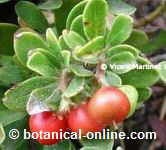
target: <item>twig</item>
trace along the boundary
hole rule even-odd
[[[166,114],[166,95],[163,100],[162,109],[161,107],[160,116],[160,120],[163,120]]]
[[[165,0],[161,0],[161,2],[159,6],[152,12],[146,16],[137,21],[136,22],[134,25],[136,27],[140,27],[152,22],[152,21],[162,14],[163,10],[164,12],[166,7],[165,4],[166,6],[166,1]]]

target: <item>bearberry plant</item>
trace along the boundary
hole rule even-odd
[[[37,6],[31,2],[23,1],[19,1],[16,5],[15,9],[18,16],[18,26],[4,23],[0,23],[0,40],[4,42],[0,47],[2,50],[0,58],[0,87],[3,99],[0,104],[0,148],[3,150],[10,150],[29,149],[30,146],[37,149],[46,150],[52,149],[59,150],[76,150],[72,140],[43,140],[39,138],[35,141],[23,140],[22,133],[25,128],[33,132],[45,131],[54,132],[60,129],[78,132],[78,128],[82,130],[83,135],[89,132],[100,131],[105,128],[116,130],[115,127],[122,123],[136,112],[151,95],[151,87],[158,82],[166,82],[166,62],[154,65],[148,59],[145,54],[148,50],[149,39],[145,32],[134,28],[134,20],[130,15],[135,12],[135,8],[128,5],[121,1],[112,0],[108,1],[104,0],[85,0],[79,1],[69,0],[59,1],[50,0]],[[81,146],[81,150],[113,150],[114,139],[92,140],[82,138],[79,142]],[[11,140],[6,133],[13,128],[19,129],[21,136],[16,140]],[[154,67],[150,69],[138,68],[143,65],[153,65]],[[156,69],[157,65],[160,65],[160,69]],[[116,66],[126,66],[124,67],[116,68]],[[14,34],[14,40],[11,39]],[[53,144],[52,146],[46,146]]]

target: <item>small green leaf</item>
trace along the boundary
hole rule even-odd
[[[48,106],[48,108],[54,111],[58,110],[59,105],[61,98],[61,94],[59,90],[57,88],[57,84],[55,83],[48,85],[44,87],[38,88],[32,91],[32,92],[29,98],[29,102],[31,100],[36,100],[40,101]],[[32,108],[27,108],[29,109],[34,109]],[[36,106],[32,106],[30,107],[34,107]],[[35,110],[31,110],[33,111]],[[37,111],[36,109],[35,111]]]
[[[64,63],[66,67],[69,67],[70,63],[71,56],[71,52],[66,50],[64,50],[63,49],[62,54],[64,61]]]
[[[157,50],[161,48],[164,48],[165,46],[166,40],[165,36],[166,38],[166,30],[161,30],[158,35],[155,35],[155,37],[147,43],[146,44],[141,46],[140,48],[143,53],[153,53]]]
[[[70,27],[74,19],[78,16],[82,14],[85,6],[87,2],[87,0],[85,0],[81,2],[74,6],[72,10],[70,12],[67,18],[66,24],[66,28],[69,29],[70,29]]]
[[[48,0],[44,2],[39,4],[38,7],[39,8],[43,10],[52,10],[60,8],[62,6],[63,2],[62,0]]]
[[[77,56],[81,56],[86,55],[95,54],[102,51],[104,47],[104,37],[102,36],[98,36],[100,37],[97,37],[90,41],[82,47],[75,51],[75,53]]]
[[[147,35],[144,31],[136,29],[134,30],[133,30],[130,36],[125,43],[133,46],[137,48],[141,48],[142,46],[143,45],[147,43],[148,43],[149,40]]]
[[[84,37],[85,37],[84,33],[83,22],[83,17],[84,16],[80,15],[76,17],[73,21],[71,25],[71,26],[70,30],[74,31],[80,35]]]
[[[17,27],[17,26],[13,24],[4,23],[0,23],[0,54],[11,55],[15,54],[14,53],[13,42],[13,37],[15,31],[16,33]]]
[[[67,49],[65,50],[71,49],[69,47],[64,40],[63,36],[61,35],[59,38],[59,42],[61,49]]]
[[[19,120],[23,119],[26,115],[26,113],[22,112],[15,112],[18,110],[12,111],[11,111],[7,109],[5,110],[0,111],[0,117],[1,115],[0,120],[0,124],[3,124],[5,126],[14,122],[18,120]]]
[[[161,62],[158,64],[159,68],[158,70],[160,77],[162,80],[163,81],[166,83],[166,61],[162,61],[164,62]]]
[[[73,49],[79,46],[83,46],[86,42],[84,38],[82,37],[77,33],[73,31],[69,31],[65,30],[63,32],[63,38],[65,42],[71,50],[72,49]]]
[[[10,87],[12,85],[22,81],[27,78],[27,74],[24,69],[23,69],[17,65],[15,63],[13,60],[12,56],[0,56],[0,66],[3,66],[1,67],[0,68],[0,85],[3,86],[1,85],[8,87]]]
[[[108,12],[108,8],[107,3],[105,0],[90,0],[85,7],[83,14],[83,20],[85,35],[86,35],[88,39],[93,39],[93,38],[98,36],[103,35],[105,34],[106,26],[106,17]]]
[[[55,34],[51,28],[48,28],[46,32],[46,36],[47,42],[49,46],[50,51],[49,49],[49,51],[52,55],[56,57],[56,62],[58,66],[62,66],[63,62],[63,58],[61,52],[61,48],[59,44],[59,42]]]
[[[113,47],[112,47],[108,50],[106,54],[108,58],[109,57],[110,57],[116,54],[123,52],[128,52],[132,53],[136,58],[139,54],[139,51],[135,48],[132,46],[125,44],[119,44],[121,45],[117,45]]]
[[[40,11],[37,6],[30,2],[25,1],[21,1],[17,3],[15,7],[16,12],[19,17],[27,24],[32,28],[37,30],[41,32],[45,32],[46,28],[48,27],[48,23],[46,19],[42,13]]]
[[[137,68],[139,69],[131,70],[131,71],[121,75],[121,77],[123,84],[132,85],[138,88],[142,88],[149,87],[155,84],[159,79],[159,75],[157,71],[153,69],[141,69]]]
[[[26,66],[28,54],[29,51],[37,48],[41,48],[48,49],[48,47],[44,40],[37,34],[32,32],[19,32],[15,34],[14,42],[14,46],[15,52],[18,58],[22,64]]]
[[[152,94],[152,90],[149,88],[139,88],[137,89],[139,97],[138,98],[138,103],[139,105],[143,103],[144,102],[149,99]]]
[[[63,94],[64,96],[69,98],[74,96],[80,93],[84,88],[84,78],[76,77],[77,78],[73,78],[69,84],[69,85],[66,90],[65,90]]]
[[[71,71],[76,75],[80,77],[86,77],[93,76],[93,72],[90,71],[86,69],[82,66],[80,65],[75,65],[77,64],[71,66]]]
[[[56,68],[51,62],[48,58],[48,57],[44,55],[44,54],[39,51],[34,51],[33,53],[29,55],[27,63],[27,67],[32,70],[44,76],[48,76],[47,77],[51,76],[55,76],[56,72],[57,72]]]
[[[123,91],[127,96],[130,103],[130,111],[128,115],[129,118],[134,112],[135,112],[137,104],[138,98],[138,93],[135,87],[129,85],[125,85],[119,88],[119,89]]]
[[[140,56],[138,56],[137,59],[138,64],[143,65],[152,65],[152,64],[147,58]]]
[[[4,141],[0,146],[1,149],[4,150],[22,150],[20,149],[28,150],[28,146],[27,142],[29,141],[25,140],[24,139],[24,135],[23,137],[24,133],[23,134],[24,130],[25,129],[26,129],[27,124],[27,120],[28,119],[24,118],[20,120],[18,120],[4,127],[5,133],[6,133],[6,137]],[[19,137],[17,139],[13,139],[8,136],[9,132],[13,129],[15,129],[19,131]]]
[[[56,81],[55,80],[54,78],[38,77],[38,76],[29,79],[15,86],[10,89],[5,93],[5,97],[3,98],[3,102],[5,106],[11,110],[16,111],[25,111],[26,107],[26,104],[29,97],[31,93],[34,89],[42,87],[52,83]]]
[[[109,139],[103,140],[105,139],[101,140],[103,139],[96,140],[98,139],[87,140],[89,139],[85,139],[81,140],[81,144],[85,147],[81,148],[81,150],[113,150],[114,142],[114,140]]]
[[[108,46],[112,46],[117,45],[122,43],[128,39],[132,31],[133,25],[133,20],[130,16],[124,15],[120,15],[116,17],[115,16],[115,20],[114,18],[112,25],[111,30],[107,35],[107,38],[106,43]]]
[[[122,82],[121,78],[116,74],[110,71],[106,71],[108,72],[105,72],[105,76],[101,79],[102,84],[106,85],[107,86],[113,86],[117,87],[121,86]]]
[[[136,10],[136,8],[126,3],[121,0],[109,0],[110,7],[111,13],[116,14],[114,15],[126,14],[124,15],[129,15],[133,14]]]
[[[82,0],[63,0],[63,6],[62,4],[61,8],[54,10],[53,12],[55,15],[55,19],[56,17],[55,21],[55,25],[58,31],[59,36],[60,35],[63,29],[64,30],[66,27],[66,21],[69,14],[72,9],[75,5],[81,1]],[[67,29],[69,29],[68,27]]]
[[[109,64],[112,66],[110,67],[113,71],[114,72],[120,74],[122,74],[128,72],[133,69],[134,69],[136,64],[137,64],[136,59],[132,53],[128,52],[121,52],[121,53],[114,55],[113,56],[109,58]]]
[[[6,137],[6,135],[2,124],[0,122],[0,146],[2,144]]]

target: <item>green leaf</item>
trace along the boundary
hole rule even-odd
[[[108,72],[105,72],[105,76],[101,79],[102,84],[106,85],[107,86],[113,86],[117,87],[121,86],[122,82],[121,78],[116,74],[110,71],[106,71]]]
[[[26,66],[28,54],[29,51],[37,48],[41,48],[48,49],[48,47],[44,40],[37,34],[36,33],[28,32],[19,32],[15,34],[14,42],[14,46],[15,52],[18,58],[22,64]]]
[[[55,34],[51,28],[48,28],[46,32],[46,36],[47,42],[49,46],[50,50],[49,48],[49,51],[52,55],[56,57],[56,62],[57,66],[62,66],[63,64],[63,59],[61,51],[61,48],[58,40]]]
[[[11,0],[0,0],[0,4],[1,3],[9,2]]]
[[[47,0],[44,2],[39,4],[38,7],[39,8],[43,10],[52,10],[60,8],[62,6],[63,2],[62,0]]]
[[[52,83],[56,81],[55,80],[54,78],[38,77],[38,76],[29,79],[15,86],[10,89],[5,93],[5,97],[3,98],[3,102],[5,106],[11,110],[24,111],[25,111],[26,108],[26,104],[29,97],[31,93],[34,89],[42,87]]]
[[[76,76],[83,77],[88,77],[93,76],[93,72],[90,71],[86,69],[81,65],[75,65],[77,64],[71,66],[71,70]]]
[[[139,69],[132,70],[129,72],[121,75],[121,77],[123,84],[132,85],[138,88],[142,88],[149,87],[155,84],[159,79],[159,75],[157,71],[153,69],[141,69],[137,68]]]
[[[104,47],[104,37],[102,36],[98,36],[100,37],[97,37],[90,41],[82,47],[75,50],[75,54],[78,56],[88,55],[93,54],[97,54],[97,53],[102,51]]]
[[[73,49],[79,46],[83,46],[86,42],[84,38],[82,37],[77,33],[73,31],[64,30],[63,33],[63,38],[65,42],[71,50],[72,49]]]
[[[93,39],[93,38],[98,36],[103,35],[105,34],[106,26],[106,17],[108,12],[107,3],[105,0],[90,0],[85,7],[83,14],[83,22],[85,34],[86,35],[88,39]]]
[[[136,58],[139,54],[139,52],[135,47],[125,44],[119,44],[121,45],[117,45],[113,47],[112,47],[109,49],[108,50],[106,53],[106,56],[109,57],[110,57],[116,54],[123,52],[128,52],[132,53]]]
[[[16,12],[18,17],[19,17],[28,25],[32,28],[37,30],[41,32],[45,32],[46,28],[48,27],[48,23],[46,19],[43,14],[42,14],[37,6],[30,2],[25,1],[21,1],[17,3],[15,7]]]
[[[30,54],[29,55],[27,63],[27,67],[32,70],[42,75],[47,77],[51,76],[55,76],[55,75],[57,71],[56,67],[55,67],[46,55],[45,55],[41,52],[36,49],[35,51]]]
[[[43,150],[76,150],[74,146],[71,141],[67,140],[66,140],[64,141],[63,141],[58,144],[51,146],[45,146],[44,145]]]
[[[1,110],[0,113],[0,117],[1,115],[0,120],[0,125],[1,123],[4,127],[5,126],[14,122],[18,120],[19,120],[23,119],[26,115],[26,113],[22,112],[15,112],[18,110],[12,111],[11,111],[7,109],[5,110]]]
[[[115,18],[113,21],[112,25],[111,30],[107,35],[106,43],[108,46],[112,46],[117,45],[122,43],[128,39],[132,31],[133,25],[133,20],[130,16],[124,15],[120,15],[116,17]]]
[[[61,35],[59,38],[59,42],[61,49],[67,49],[65,50],[70,49],[69,47],[64,40],[63,36]]]
[[[78,4],[73,7],[69,14],[67,18],[66,24],[66,28],[69,29],[70,29],[70,27],[74,19],[78,16],[82,14],[85,6],[87,2],[87,0],[85,0],[78,3]]]
[[[64,92],[63,95],[68,98],[72,97],[80,93],[84,88],[84,78],[76,77],[72,79],[67,88]]]
[[[166,61],[162,61],[164,62],[161,62],[158,64],[159,68],[158,70],[160,77],[162,80],[163,81],[166,83]]]
[[[66,50],[64,50],[63,49],[62,54],[64,61],[64,63],[66,67],[69,67],[70,63],[71,56],[71,52]]]
[[[16,33],[17,27],[17,26],[13,24],[4,23],[0,23],[0,54],[11,55],[15,54],[14,53],[13,42],[13,37],[15,31]]]
[[[149,42],[148,36],[147,35],[144,31],[136,29],[134,29],[131,34],[130,36],[125,43],[133,46],[140,49],[142,46],[143,45]]]
[[[6,136],[5,140],[0,146],[1,149],[4,150],[22,150],[20,149],[28,150],[28,143],[27,145],[28,141],[26,140],[24,140],[24,135],[23,137],[24,133],[23,134],[24,130],[25,129],[26,129],[27,124],[27,120],[25,117],[24,119],[16,121],[10,124],[5,127],[4,128],[6,135],[8,135],[11,130],[14,129],[18,130],[19,131],[19,135],[20,135],[18,139],[12,139],[8,136]]]
[[[66,26],[66,21],[69,14],[72,9],[75,5],[81,1],[82,0],[63,0],[63,6],[62,4],[61,8],[54,10],[55,18],[56,18],[55,21],[55,25],[57,28],[59,36],[60,35],[63,29],[64,30]]]
[[[136,59],[132,53],[128,52],[121,52],[121,53],[114,55],[113,56],[109,58],[109,64],[112,66],[110,67],[113,71],[114,72],[120,74],[122,74],[128,72],[133,69],[134,69],[136,64],[137,64]]]
[[[153,53],[161,48],[164,48],[165,46],[166,40],[165,36],[166,38],[166,30],[161,30],[158,35],[154,35],[156,36],[146,44],[141,46],[140,48],[143,53]]]
[[[6,135],[2,124],[0,122],[0,146],[2,144],[6,137]]]
[[[119,88],[119,89],[123,91],[127,96],[130,103],[130,111],[128,115],[129,118],[134,112],[135,112],[137,104],[138,98],[138,93],[135,87],[129,85],[125,85]]]
[[[136,10],[136,8],[130,5],[129,5],[121,0],[109,0],[109,2],[111,13],[115,14],[116,15],[122,14],[129,15],[133,14]]]
[[[40,101],[45,104],[46,104],[46,106],[50,109],[54,111],[58,110],[58,109],[60,102],[61,98],[61,94],[60,90],[57,89],[57,84],[55,83],[48,85],[44,87],[38,88],[34,90],[33,90],[29,98],[29,102],[30,100],[35,101],[33,100],[38,101]],[[32,108],[28,108],[28,110],[35,111],[37,111],[35,107],[37,106],[32,106],[34,105],[30,106]],[[35,109],[36,110],[32,110],[34,109],[35,108]],[[40,107],[39,108],[40,110]]]
[[[13,60],[12,56],[0,56],[0,66],[3,66],[1,67],[0,68],[0,85],[3,86],[1,85],[8,87],[10,87],[12,85],[22,81],[25,79],[26,79],[27,75],[26,77],[26,72],[23,72],[26,70],[24,70],[20,67],[15,64]]]
[[[83,23],[83,17],[84,16],[80,15],[76,17],[73,21],[71,25],[71,26],[70,30],[74,31],[80,35],[84,37],[85,37]]]
[[[81,145],[82,143],[84,147],[80,149],[83,150],[113,150],[114,142],[115,141],[110,139],[104,140],[100,139],[96,140],[98,139],[87,140],[89,139],[85,139],[81,140]]]
[[[138,98],[138,103],[139,105],[143,103],[144,102],[149,99],[152,94],[152,90],[149,88],[139,88],[137,89],[139,97]]]

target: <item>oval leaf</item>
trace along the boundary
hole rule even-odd
[[[27,67],[32,70],[44,76],[48,76],[47,77],[51,76],[55,76],[57,70],[56,69],[56,68],[47,57],[47,56],[44,55],[44,54],[39,51],[37,51],[33,52],[33,53],[29,55],[27,63]]]
[[[75,54],[78,56],[88,55],[93,54],[97,54],[97,53],[102,51],[104,47],[104,37],[102,36],[98,36],[100,37],[97,37],[90,41],[82,47],[77,50],[75,50]]]
[[[72,49],[73,49],[77,47],[78,46],[83,46],[86,42],[84,38],[82,37],[77,33],[73,31],[69,31],[65,30],[63,32],[63,38],[65,42],[71,50]]]
[[[6,135],[3,127],[1,123],[0,124],[0,146],[2,144],[6,137]]]
[[[85,37],[84,33],[83,22],[83,17],[84,16],[80,15],[76,17],[73,21],[71,25],[71,26],[70,30],[74,31],[80,35],[84,37]]]
[[[2,23],[0,23],[0,54],[11,55],[15,54],[14,53],[13,42],[13,37],[15,31],[16,33],[17,27],[17,26],[12,24]]]
[[[124,15],[120,15],[116,17],[115,18],[113,21],[112,25],[111,30],[108,34],[107,36],[106,43],[108,46],[112,46],[117,45],[122,43],[128,39],[132,31],[133,24],[133,20],[130,16]]]
[[[69,29],[70,29],[70,27],[74,19],[78,16],[82,14],[85,6],[87,2],[87,0],[83,0],[85,1],[82,1],[73,7],[73,8],[70,12],[67,18],[66,24],[66,28]]]
[[[106,17],[108,12],[108,8],[107,3],[105,0],[90,0],[85,7],[83,14],[83,22],[85,34],[89,40],[90,39],[91,39],[98,36],[103,35],[105,34],[106,26]]]
[[[134,69],[136,64],[137,64],[136,59],[132,53],[128,52],[121,52],[121,53],[114,55],[111,57],[110,56],[109,63],[112,66],[110,66],[113,71],[119,74],[122,74],[128,72],[133,69]]]
[[[43,10],[52,10],[57,9],[61,7],[63,3],[62,0],[47,0],[47,1],[42,3],[38,5],[38,9],[39,8]]]
[[[122,14],[129,15],[133,14],[136,10],[136,8],[130,5],[129,5],[121,0],[109,0],[110,8],[111,12],[116,15]]]
[[[152,69],[134,69],[136,70],[131,70],[131,71],[121,75],[121,80],[122,78],[123,84],[125,84],[132,85],[138,88],[142,88],[149,87],[155,84],[159,79],[159,75],[157,71]]]
[[[15,86],[10,89],[5,93],[5,97],[3,98],[3,102],[5,106],[11,110],[24,111],[25,111],[26,107],[26,104],[31,93],[34,89],[42,87],[52,83],[55,82],[55,79],[51,78],[41,77],[33,77]]]
[[[17,15],[18,16],[27,24],[32,28],[42,32],[44,32],[48,26],[48,23],[45,17],[44,16],[37,7],[37,6],[30,2],[25,1],[21,1],[16,4],[15,8]]]
[[[83,66],[79,65],[72,65],[71,67],[71,71],[76,75],[80,77],[86,77],[93,76],[93,72],[90,71],[84,68]]]
[[[139,52],[137,49],[132,46],[125,44],[121,44],[116,46],[115,46],[109,49],[106,54],[108,58],[109,57],[110,57],[116,54],[123,52],[128,52],[132,53],[136,58],[138,56]]]
[[[160,62],[158,66],[159,66],[159,70],[158,71],[161,79],[166,83],[166,61],[162,62]]]
[[[28,32],[19,32],[15,34],[14,42],[14,46],[15,52],[18,58],[22,64],[26,66],[28,54],[29,51],[37,48],[41,48],[48,49],[48,47],[44,40],[37,34],[36,33]]]
[[[125,85],[119,88],[119,89],[123,91],[126,95],[127,96],[130,103],[130,113],[129,111],[128,117],[129,117],[135,112],[137,104],[138,98],[138,93],[135,87],[129,85]]]
[[[72,97],[80,93],[84,88],[84,78],[77,77],[73,79],[72,80],[67,88],[64,92],[63,95],[68,98]]]

